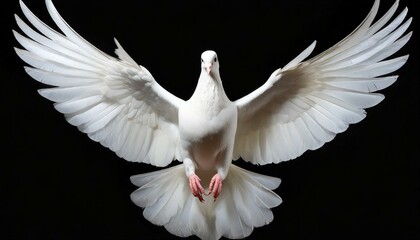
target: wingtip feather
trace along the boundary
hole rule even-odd
[[[115,50],[115,54],[122,60],[126,62],[135,65],[133,66],[138,66],[138,65],[129,55],[124,49],[116,38],[114,38],[114,41],[117,47]]]
[[[313,51],[316,45],[317,41],[315,40],[304,50],[296,57],[294,59],[284,66],[282,70],[284,71],[289,69],[295,66],[301,62],[309,56]]]

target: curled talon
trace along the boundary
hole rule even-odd
[[[213,193],[214,201],[216,201],[216,200],[220,194],[220,193],[222,189],[222,179],[219,174],[215,174],[212,178],[210,183],[209,190],[210,191],[209,194]]]
[[[195,174],[194,174],[189,177],[189,183],[192,194],[200,200],[200,202],[204,202],[204,200],[202,194],[204,194],[204,188],[202,187],[200,183],[201,179]]]

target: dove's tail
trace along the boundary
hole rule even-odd
[[[144,209],[143,215],[148,220],[157,225],[163,226],[174,235],[185,237],[192,235],[196,235],[202,239],[218,239],[223,236],[229,238],[242,238],[250,235],[254,227],[259,227],[270,223],[273,219],[271,208],[278,206],[282,201],[280,197],[272,191],[280,185],[280,179],[251,172],[243,169],[232,164],[227,177],[223,182],[222,192],[215,202],[212,196],[203,196],[206,202],[202,203],[192,195],[189,186],[189,182],[185,174],[183,165],[181,165],[158,171],[132,176],[131,181],[140,188],[131,194],[131,198],[134,203]]]

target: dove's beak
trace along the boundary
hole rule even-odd
[[[212,63],[206,63],[205,66],[206,71],[209,75],[210,74],[212,67]]]

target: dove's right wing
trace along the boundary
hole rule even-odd
[[[40,33],[33,30],[16,15],[17,24],[20,28],[29,38],[25,37],[14,31],[14,35],[18,41],[26,50],[16,49],[17,55],[32,67],[24,67],[28,74],[38,81],[56,87],[38,90],[42,96],[56,103],[55,108],[65,115],[67,121],[96,141],[116,152],[118,156],[130,161],[143,162],[158,166],[166,166],[174,159],[180,159],[180,141],[178,127],[178,108],[183,101],[162,88],[145,68],[136,64],[116,41],[118,47],[116,52],[120,59],[113,58],[97,49],[73,31],[61,17],[50,0],[45,0],[50,15],[64,35],[58,33],[42,22],[20,1],[22,10],[27,19]]]

